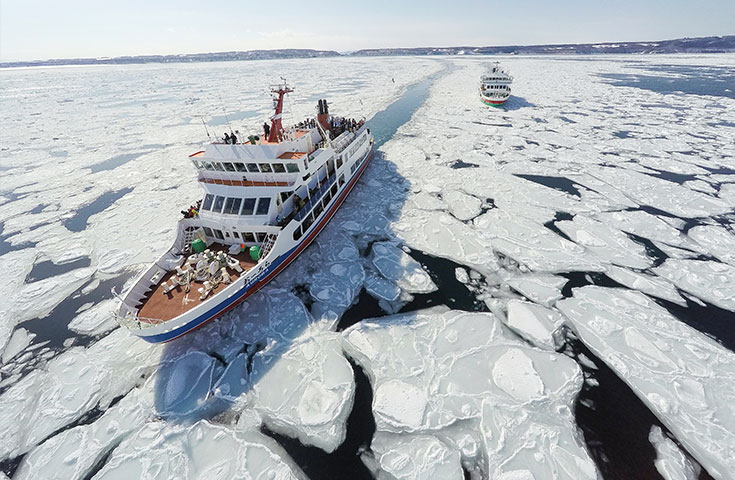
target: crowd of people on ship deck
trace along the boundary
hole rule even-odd
[[[198,200],[195,205],[190,206],[187,210],[182,210],[181,213],[182,213],[184,218],[193,218],[198,216],[198,212],[200,209],[201,204],[201,200]]]
[[[234,144],[232,145],[239,143],[238,139],[239,131],[240,130],[235,130],[235,132],[225,133],[223,139],[224,143],[227,144]]]

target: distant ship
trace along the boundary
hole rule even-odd
[[[285,83],[273,88],[275,112],[270,125],[264,124],[265,135],[263,139],[253,135],[243,139],[238,133],[225,134],[224,141],[214,141],[203,150],[189,156],[198,172],[198,180],[205,193],[200,202],[183,212],[184,217],[178,221],[176,238],[172,247],[137,278],[132,288],[122,298],[116,319],[132,333],[151,343],[167,342],[198,328],[231,309],[261,288],[293,261],[314,239],[333,216],[365,170],[373,152],[373,138],[364,120],[358,121],[329,116],[327,100],[318,100],[318,115],[287,129],[281,124],[284,96],[293,91]]]
[[[500,67],[499,62],[495,62],[491,70],[488,74],[482,75],[480,80],[480,96],[483,103],[496,107],[503,105],[509,98],[511,94],[511,89],[512,77]]]

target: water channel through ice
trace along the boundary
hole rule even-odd
[[[679,86],[735,70],[735,56],[508,57],[501,60],[514,76],[513,96],[501,110],[481,104],[476,83],[491,59],[475,57],[403,57],[12,69],[0,71],[0,265],[6,292],[0,301],[0,473],[14,479],[214,478],[543,479],[649,478],[678,479],[735,479],[735,99],[731,91],[714,83],[708,93],[668,90],[642,78],[676,79]],[[168,345],[150,345],[125,332],[110,318],[116,304],[109,289],[125,290],[139,271],[168,248],[179,212],[200,197],[193,167],[185,158],[206,140],[201,114],[212,134],[223,135],[228,123],[242,132],[255,131],[271,113],[265,87],[280,75],[296,86],[288,105],[294,123],[312,114],[317,99],[327,97],[334,114],[370,118],[377,149],[370,166],[339,212],[311,246],[272,283],[221,319]]]

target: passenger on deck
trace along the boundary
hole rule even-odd
[[[230,140],[231,141],[229,133],[226,132],[224,136],[224,143],[226,144],[230,144]]]
[[[294,194],[294,201],[293,199],[294,204],[296,207],[296,209],[300,209],[304,207],[305,206],[305,202],[298,194]]]
[[[267,122],[263,124],[263,127],[265,136],[265,140],[267,141],[270,131],[270,127],[267,123]]]

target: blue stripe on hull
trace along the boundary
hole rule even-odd
[[[202,326],[231,309],[264,286],[284,268],[297,257],[300,252],[308,246],[328,222],[352,189],[366,168],[372,154],[372,144],[363,164],[350,181],[345,189],[325,215],[312,233],[304,237],[303,241],[287,252],[278,257],[268,268],[263,279],[249,286],[245,286],[234,295],[218,304],[208,311],[189,322],[171,331],[155,335],[145,336],[141,335],[140,338],[150,343],[162,343],[170,341]]]

